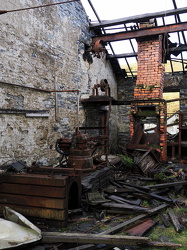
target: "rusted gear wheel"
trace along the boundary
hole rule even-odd
[[[106,92],[105,91],[108,87],[108,81],[106,79],[102,79],[100,82],[100,88],[102,92]]]

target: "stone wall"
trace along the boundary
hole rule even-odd
[[[120,153],[121,147],[123,147],[126,145],[130,138],[130,104],[128,105],[119,105],[118,108],[118,149]],[[125,101],[123,100],[129,101],[129,104],[134,98],[133,94],[134,92],[134,87],[136,82],[136,78],[126,78],[124,82],[124,80],[122,80],[119,82],[118,83],[118,100],[121,101]]]
[[[81,105],[78,112],[78,98],[88,97],[91,93],[91,89],[94,84],[102,79],[107,79],[110,85],[112,95],[115,99],[117,95],[116,80],[110,65],[104,58],[100,59],[93,57],[93,64],[83,60],[83,56],[85,45],[89,45],[91,40],[91,35],[89,31],[89,21],[80,1],[54,6],[30,10],[9,13],[1,15],[0,58],[1,56],[0,67],[1,71],[0,84],[1,113],[0,114],[0,164],[14,160],[25,160],[29,166],[34,162],[40,162],[44,165],[53,165],[57,163],[59,156],[55,149],[55,143],[57,139],[62,136],[69,137],[75,132],[75,126],[84,124],[85,118],[85,113],[84,109]],[[1,5],[1,9],[8,10],[23,8],[56,2],[47,0],[45,2],[40,0],[6,0]],[[49,110],[49,117],[26,117],[25,114],[14,114],[19,110]],[[116,109],[114,108],[111,117],[112,128],[111,141],[115,141],[117,136],[117,127],[112,120],[116,120]],[[79,96],[74,92],[49,92],[55,90],[79,90]],[[6,114],[7,109],[15,112],[12,114]]]

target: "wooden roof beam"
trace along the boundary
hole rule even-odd
[[[151,19],[160,17],[164,17],[168,16],[181,14],[183,13],[187,13],[187,7],[183,7],[185,8],[181,8],[164,11],[154,13],[150,13],[139,15],[128,17],[121,18],[119,19],[109,20],[97,23],[91,24],[90,23],[90,28],[93,29],[103,28],[106,27],[118,25],[126,23],[137,23]]]
[[[154,27],[141,29],[123,32],[108,34],[97,36],[92,37],[92,42],[94,43],[99,40],[101,40],[105,42],[111,42],[129,39],[138,38],[147,36],[151,36],[156,35],[170,33],[176,32],[183,31],[187,30],[187,22],[184,23],[172,24],[170,24],[170,25]]]

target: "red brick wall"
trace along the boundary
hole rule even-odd
[[[134,98],[137,99],[153,99],[157,98],[161,99],[163,96],[164,73],[164,67],[162,64],[162,36],[160,35],[158,36],[152,36],[143,38],[138,40],[138,69],[136,85],[134,91]]]
[[[159,106],[159,120],[160,128],[159,126],[160,144],[161,151],[160,156],[160,161],[167,161],[167,142],[166,133],[167,129],[166,124],[166,104],[161,100],[163,97],[164,74],[165,72],[164,67],[162,64],[162,35],[158,35],[156,36],[150,36],[138,39],[138,66],[137,79],[136,84],[134,90],[134,99],[138,100],[142,100],[142,103],[139,102],[138,105],[142,106],[146,105],[143,100],[150,100],[150,106],[153,105]],[[130,133],[132,138],[134,131],[134,116],[131,112],[130,119]],[[138,104],[131,104],[131,111],[133,110],[133,106]],[[153,99],[158,99],[158,101],[153,101]]]

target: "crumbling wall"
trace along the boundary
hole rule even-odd
[[[117,94],[115,77],[108,61],[94,57],[92,63],[83,60],[83,56],[85,45],[89,45],[91,40],[91,35],[89,31],[89,21],[80,1],[67,3],[55,6],[9,13],[1,15],[1,22],[0,55],[1,59],[0,66],[1,71],[0,86],[1,111],[0,114],[0,164],[4,163],[10,160],[25,160],[30,166],[34,161],[41,162],[43,165],[56,164],[59,155],[55,150],[55,143],[57,139],[62,136],[70,137],[74,132],[76,126],[84,123],[85,116],[83,107],[81,105],[78,113],[78,98],[88,97],[91,93],[91,89],[97,80],[107,79],[110,85],[112,95],[115,99]],[[57,2],[49,0],[44,1],[30,0],[6,0],[1,5],[1,9],[8,10],[23,8]],[[49,117],[37,116],[39,117],[25,117],[28,110],[37,110],[39,111],[48,110]],[[79,90],[79,96],[74,92],[49,92],[55,90]],[[114,119],[117,113],[113,111],[112,118]],[[19,114],[19,110],[26,112]],[[13,84],[19,85],[22,87],[13,86]]]

